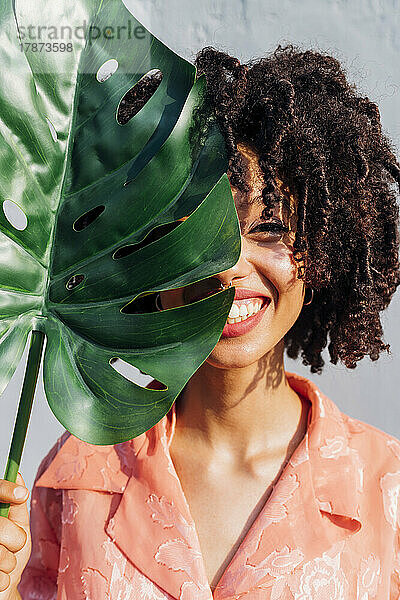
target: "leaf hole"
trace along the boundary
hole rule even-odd
[[[3,201],[2,206],[4,214],[8,222],[16,229],[22,231],[27,228],[28,221],[26,215],[22,209],[13,201],[8,199]]]
[[[112,258],[116,260],[126,257],[155,241],[159,239],[174,229],[180,224],[181,220],[178,220],[158,226],[151,230],[142,241],[136,244],[132,244],[123,246],[118,249],[113,253]]]
[[[57,132],[52,122],[46,117],[46,119],[48,126],[50,130],[51,135],[54,141],[56,142],[58,141],[58,137]]]
[[[145,388],[150,382],[154,382],[154,389],[168,390],[167,386],[150,375],[142,371],[129,363],[118,357],[112,357],[109,361],[110,366],[127,380],[132,382],[141,387]]]
[[[96,74],[96,79],[101,83],[103,83],[111,77],[117,70],[119,65],[117,59],[109,59],[101,65]]]
[[[73,229],[76,231],[80,231],[86,228],[92,223],[102,214],[105,209],[105,205],[95,207],[84,214],[77,219],[73,224]]]
[[[120,312],[126,314],[142,314],[147,313],[158,312],[157,308],[155,303],[158,292],[152,292],[143,294],[128,303],[120,309]]]
[[[70,277],[66,284],[66,288],[69,290],[75,289],[84,279],[86,277],[82,274],[78,274]]]
[[[184,288],[183,293],[183,301],[185,305],[188,305],[195,302],[202,300],[215,294],[221,292],[221,283],[219,279],[215,277],[211,277],[194,283],[195,284],[190,284]]]
[[[138,113],[150,99],[156,91],[162,81],[163,73],[158,69],[152,69],[145,74],[134,86],[127,91],[120,101],[117,111],[117,116],[116,118],[119,125],[124,125]]]

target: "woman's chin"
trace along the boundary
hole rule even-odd
[[[207,363],[217,368],[231,369],[247,367],[259,360],[265,353],[251,345],[243,343],[239,343],[237,338],[222,338],[217,344],[206,360]]]

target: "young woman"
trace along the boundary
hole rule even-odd
[[[23,599],[196,600],[323,600],[397,600],[400,593],[400,440],[344,413],[309,379],[284,370],[284,349],[291,358],[300,356],[313,373],[321,373],[324,362],[320,354],[327,344],[331,362],[353,368],[365,355],[375,361],[390,345],[384,343],[380,316],[399,285],[399,216],[394,185],[400,186],[400,168],[389,138],[382,132],[378,107],[367,98],[359,96],[334,56],[280,45],[270,56],[241,65],[237,59],[208,46],[196,55],[197,74],[206,73],[209,117],[218,119],[231,160],[228,171],[241,228],[242,252],[235,266],[211,278],[216,287],[235,286],[235,301],[219,342],[185,387],[168,414],[153,429],[122,445],[94,447],[65,432],[40,465],[32,494],[31,522],[32,548],[28,564],[30,537],[25,499],[12,499],[13,484],[2,481],[0,500],[13,503],[8,524],[0,523],[0,571],[4,599],[18,598],[17,587]],[[160,292],[158,310],[179,306],[199,294],[198,283],[189,287]]]

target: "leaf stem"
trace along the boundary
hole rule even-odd
[[[21,392],[13,434],[4,477],[5,480],[15,483],[17,477],[32,407],[33,399],[35,392],[41,359],[44,340],[44,334],[42,331],[32,330],[29,352],[26,366],[24,380]],[[8,517],[10,503],[0,503],[0,516]]]

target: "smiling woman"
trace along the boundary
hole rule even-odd
[[[302,308],[304,297],[304,285],[301,279],[296,278],[297,263],[293,258],[293,244],[295,239],[297,200],[284,186],[281,179],[277,179],[276,200],[271,217],[266,217],[261,193],[265,184],[256,151],[248,145],[239,142],[237,146],[246,167],[246,182],[250,191],[244,192],[232,185],[232,191],[242,233],[242,245],[241,258],[235,266],[217,277],[222,284],[230,282],[236,287],[235,299],[219,343],[209,357],[208,361],[216,359],[220,352],[230,352],[235,362],[239,365],[243,351],[243,344],[252,345],[254,352],[262,352],[263,356],[278,343],[295,322]],[[165,309],[171,308],[185,304],[190,296],[186,287],[160,292],[160,305]],[[223,340],[236,337],[241,351],[231,343],[223,345]],[[192,296],[200,297],[196,290],[202,283],[190,285]],[[245,362],[252,357],[246,352]],[[262,333],[258,326],[261,320]],[[254,353],[253,360],[259,358]]]
[[[324,364],[321,354],[330,335],[329,353],[333,364],[340,360],[350,369],[367,354],[373,361],[390,346],[383,343],[379,312],[385,309],[400,282],[398,258],[398,209],[392,183],[400,183],[399,166],[388,139],[382,134],[378,108],[367,98],[358,97],[336,58],[311,51],[302,52],[291,46],[279,48],[269,57],[242,66],[237,59],[207,46],[197,56],[198,74],[205,73],[208,81],[206,106],[222,128],[230,156],[229,178],[241,229],[241,255],[237,264],[214,277],[224,286],[236,286],[235,299],[219,342],[182,391],[174,405],[173,430],[168,449],[196,525],[207,580],[219,599],[227,593],[259,594],[264,598],[314,597],[321,585],[327,598],[340,597],[322,578],[302,589],[300,583],[310,569],[334,567],[333,577],[347,582],[343,598],[356,598],[359,572],[367,569],[373,581],[367,591],[378,591],[375,580],[380,572],[380,597],[387,599],[390,585],[399,591],[391,561],[398,555],[397,541],[388,525],[385,494],[394,494],[398,481],[385,488],[388,477],[386,461],[399,441],[358,421],[350,420],[310,381],[285,372],[283,352],[295,359],[301,350],[303,363],[319,374]],[[331,523],[345,527],[320,547],[321,521],[307,518],[303,500],[311,494]],[[185,287],[160,292],[160,305],[164,310],[184,304],[190,295]],[[339,489],[334,488],[335,477],[328,467],[338,468],[338,457],[348,455],[353,457]],[[299,471],[302,462],[307,460],[319,485],[310,488]],[[373,534],[377,522],[388,530],[384,545]],[[369,479],[363,469],[373,460],[376,477]],[[226,489],[242,490],[228,506]],[[345,501],[353,485],[357,487],[352,508]],[[362,522],[364,530],[341,545],[332,543],[359,531]],[[375,521],[366,515],[380,503],[381,509]],[[379,447],[379,458],[369,456],[368,445]],[[385,548],[394,545],[390,560],[385,563]],[[276,544],[271,524],[280,522]],[[305,535],[305,523],[319,534]],[[273,566],[283,554],[286,567]],[[372,488],[383,490],[383,499],[371,493]],[[343,424],[340,429],[332,426],[336,418]],[[321,466],[315,453],[327,459]],[[392,471],[399,473],[400,464],[395,462]],[[250,574],[248,564],[260,569]],[[195,296],[198,283],[190,286]]]
[[[305,52],[290,46],[246,64],[209,46],[198,53],[195,66],[207,79],[206,101],[199,115],[219,124],[229,157],[228,176],[241,229],[240,258],[231,268],[190,286],[160,291],[156,308],[163,311],[194,302],[224,287],[235,287],[235,299],[218,343],[189,380],[167,415],[149,431],[123,444],[96,449],[67,434],[42,462],[32,495],[33,551],[19,587],[24,600],[39,580],[43,599],[55,598],[56,580],[68,597],[155,600],[349,600],[370,598],[397,600],[400,594],[400,440],[344,413],[311,380],[285,370],[284,353],[293,358],[300,356],[313,373],[321,373],[324,363],[321,354],[327,344],[331,361],[353,369],[364,356],[375,360],[390,347],[382,341],[380,314],[389,304],[399,284],[399,215],[394,184],[400,185],[400,168],[389,139],[382,133],[378,107],[367,98],[359,96],[334,57],[311,50]],[[146,387],[160,389],[155,380]]]

